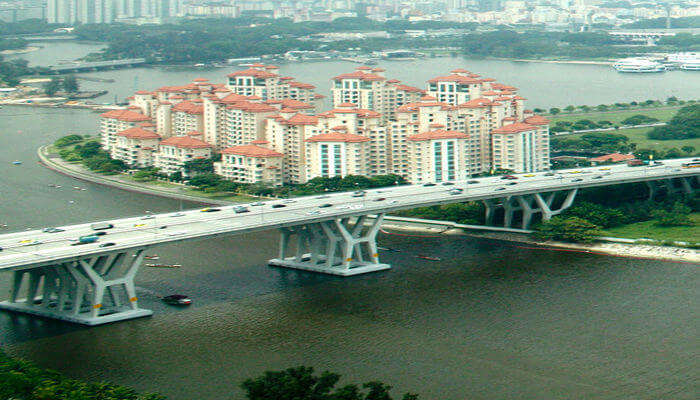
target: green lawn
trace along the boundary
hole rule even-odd
[[[660,121],[665,122],[671,119],[682,106],[677,107],[661,108],[645,108],[626,110],[618,110],[603,112],[577,113],[573,114],[568,114],[548,115],[547,118],[551,120],[552,127],[557,121],[565,121],[574,122],[583,119],[588,119],[596,122],[604,120],[616,123],[620,122],[625,119],[635,115],[644,115],[658,119]]]
[[[645,238],[659,240],[669,240],[689,242],[700,242],[700,213],[695,213],[690,216],[696,225],[692,226],[672,227],[661,227],[655,226],[655,221],[648,221],[630,224],[610,229],[603,231],[603,236],[628,238],[637,239]]]

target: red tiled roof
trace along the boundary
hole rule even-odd
[[[612,154],[603,155],[598,157],[590,158],[589,161],[598,162],[617,162],[635,159],[635,155],[631,154],[612,153]]]
[[[346,133],[336,132],[327,133],[316,135],[307,139],[306,142],[337,142],[354,143],[365,142],[370,141],[370,138],[358,135]]]
[[[436,97],[434,97],[429,95],[425,95],[420,98],[421,101],[435,101],[437,100]]]
[[[532,116],[527,118],[523,121],[525,122],[532,125],[548,125],[551,121],[546,118],[538,115],[534,115]]]
[[[152,95],[152,92],[144,90],[140,90],[140,91],[135,92],[135,94],[140,95]]]
[[[278,109],[274,107],[267,104],[251,102],[249,101],[239,101],[237,102],[233,102],[226,107],[228,109],[236,109],[244,111],[256,113],[257,112],[274,112]]]
[[[315,107],[314,106],[305,102],[293,99],[283,99],[280,103],[284,108],[301,109],[312,109]]]
[[[385,69],[381,68],[374,68],[370,71],[375,72],[385,72]]]
[[[269,142],[265,140],[255,140],[250,142],[252,144],[268,144]]]
[[[291,81],[287,83],[290,85],[288,86],[303,89],[313,89],[316,87],[315,86],[311,84],[298,82],[294,81]]]
[[[445,82],[454,82],[462,84],[476,84],[481,82],[476,79],[463,76],[454,74],[451,75],[438,77],[429,80],[428,83]]]
[[[413,141],[423,141],[443,139],[465,139],[469,136],[462,132],[453,131],[449,131],[442,129],[437,130],[424,132],[413,135],[407,137],[406,140]]]
[[[192,81],[195,82],[207,82],[210,80],[203,78],[196,78]]]
[[[408,92],[423,93],[425,93],[425,90],[415,87],[401,84],[399,85],[395,85],[395,87],[396,89]]]
[[[173,106],[172,110],[176,112],[184,112],[188,114],[203,114],[204,108],[203,110],[203,105],[199,104],[195,104],[194,102],[185,100]]]
[[[339,106],[336,107],[343,108],[358,108],[358,105],[353,103],[347,102],[337,105]]]
[[[388,83],[400,83],[400,81],[396,79],[391,79],[386,82]]]
[[[174,136],[166,139],[160,142],[160,146],[172,146],[180,148],[211,148],[211,145],[199,139],[194,138],[190,136]]]
[[[138,127],[134,127],[116,133],[117,136],[122,136],[133,139],[160,139],[161,137],[157,134],[155,132]]]
[[[239,71],[237,71],[227,75],[227,77],[248,76],[259,78],[273,78],[278,76],[276,74],[269,72],[251,68],[250,69]]]
[[[484,98],[477,98],[471,100],[464,103],[459,104],[460,109],[461,108],[476,108],[487,107],[495,105],[497,105],[500,103],[495,103],[488,99]]]
[[[282,123],[288,125],[314,125],[318,123],[318,118],[315,116],[311,116],[298,113],[286,120],[279,121]]]
[[[537,127],[523,122],[514,122],[516,123],[505,125],[496,129],[494,129],[492,133],[497,134],[511,134],[524,132],[529,131],[537,130]]]
[[[223,154],[229,154],[240,155],[250,157],[264,158],[273,157],[283,157],[283,154],[254,144],[252,144],[260,141],[255,141],[247,145],[242,145],[230,147],[223,150],[222,151]]]
[[[193,131],[186,133],[186,135],[191,136],[202,136],[203,134],[202,132],[196,131]]]
[[[100,115],[102,118],[115,119],[122,121],[131,122],[150,121],[149,117],[137,112],[130,110],[111,110]]]
[[[368,73],[359,70],[354,72],[342,74],[337,76],[333,78],[334,80],[349,79],[357,79],[365,81],[378,81],[385,80],[385,78],[376,74]]]

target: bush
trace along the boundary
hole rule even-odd
[[[648,133],[649,139],[664,140],[669,140],[692,139],[700,137],[700,104],[692,104],[681,108],[673,118],[664,126],[660,126],[655,128]]]
[[[656,221],[655,225],[663,227],[682,226],[693,226],[693,223],[690,217],[691,208],[679,201],[673,204],[672,210],[665,210],[661,209],[652,211],[652,216]]]
[[[588,243],[594,241],[600,234],[598,227],[590,222],[578,217],[567,217],[557,216],[548,221],[545,221],[538,225],[534,234],[536,238],[547,240],[557,240],[571,242],[581,242]]]
[[[54,142],[54,145],[59,148],[65,147],[82,141],[84,139],[79,135],[74,134],[70,135],[64,136],[58,139]]]
[[[659,121],[657,118],[649,117],[645,115],[639,114],[626,118],[620,122],[624,125],[637,125],[654,123]]]
[[[580,218],[588,221],[597,226],[604,228],[609,228],[622,225],[629,221],[624,213],[617,209],[603,206],[588,202],[582,202],[566,211],[566,215]]]

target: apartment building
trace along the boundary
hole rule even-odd
[[[493,130],[492,135],[492,142],[493,164],[494,169],[509,170],[517,173],[541,171],[549,168],[549,139],[548,122],[545,118],[538,116],[526,118],[524,122],[514,122]]]
[[[299,82],[290,77],[280,77],[277,73],[278,67],[273,65],[253,64],[249,69],[232,73],[227,76],[228,80],[226,86],[231,92],[241,95],[258,97],[263,100],[273,100],[292,99],[310,103],[314,102],[317,98],[314,91],[315,87],[313,85]]]
[[[264,147],[268,143],[264,141],[254,141],[253,143],[245,145],[240,145],[227,148],[222,151],[221,161],[213,163],[215,172],[225,178],[236,182],[247,183],[262,183],[274,186],[278,186],[283,184],[282,170],[283,168],[283,154]]]
[[[150,121],[149,117],[139,112],[132,109],[127,109],[123,110],[112,110],[101,114],[101,138],[102,148],[109,152],[116,144],[117,133],[137,126],[137,124]]]
[[[306,139],[306,180],[318,177],[343,177],[349,175],[361,175],[366,176],[370,175],[368,151],[370,139],[366,137],[349,133],[345,127],[335,127],[328,133],[319,134]]]
[[[116,134],[116,140],[115,145],[111,148],[110,153],[111,158],[123,161],[126,164],[131,167],[142,168],[150,167],[154,165],[154,156],[157,151],[161,137],[153,131],[146,129],[142,126],[138,126],[121,131]]]
[[[200,139],[189,136],[174,136],[163,140],[159,144],[158,149],[154,159],[154,166],[164,173],[169,175],[178,172],[185,174],[183,167],[186,162],[198,159],[204,159],[212,157],[212,146]]]
[[[469,155],[468,148],[469,144],[467,135],[462,132],[439,129],[408,136],[406,139],[408,144],[409,174],[408,179],[413,183],[424,183],[431,182],[436,183],[448,181],[463,180],[467,178],[467,159]]]

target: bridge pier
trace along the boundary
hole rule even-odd
[[[550,192],[546,194],[541,193],[537,193],[529,195],[519,195],[503,198],[501,203],[504,210],[504,227],[512,228],[516,211],[522,211],[521,229],[529,229],[534,215],[540,213],[544,222],[561,213],[572,205],[578,190],[579,189],[573,189],[566,192],[567,194],[559,208],[553,209],[552,206],[556,197],[557,192]],[[485,214],[486,225],[494,225],[494,219],[495,209],[498,205],[489,198],[483,201],[486,208],[486,216]]]
[[[139,309],[134,284],[134,278],[143,260],[145,248],[99,255],[89,255],[81,259],[14,271],[12,290],[9,301],[0,302],[0,309],[30,314],[92,326],[123,320],[153,315],[152,310]]]
[[[384,218],[384,213],[378,215],[370,224],[366,225],[367,216],[363,216],[351,218],[340,218],[288,228],[281,228],[281,235],[279,257],[268,261],[270,265],[304,270],[335,275],[348,276],[389,269],[391,265],[379,263],[376,237]],[[286,256],[290,239],[296,234],[296,252],[294,256]]]

